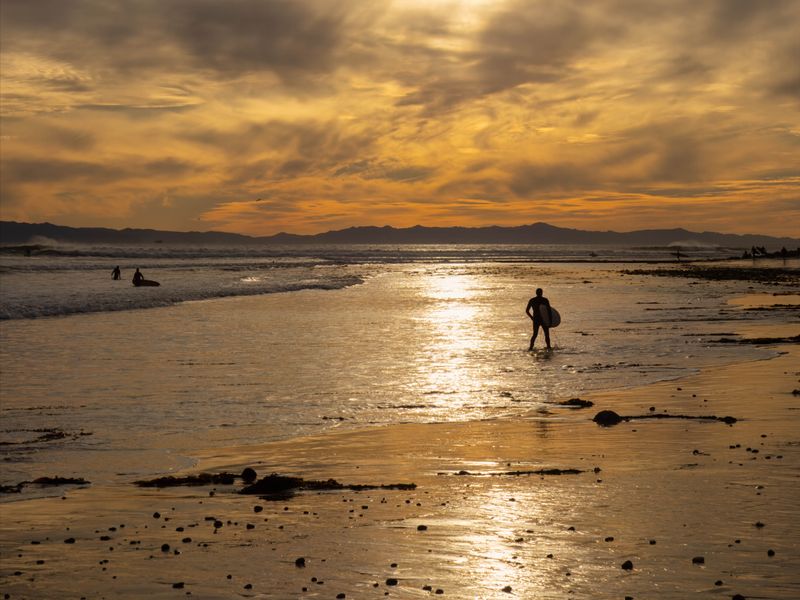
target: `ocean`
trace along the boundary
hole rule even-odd
[[[559,246],[317,246],[197,248],[154,246],[139,248],[44,247],[30,257],[13,252],[0,253],[0,392],[2,483],[8,484],[43,476],[76,476],[96,482],[124,482],[192,467],[197,453],[347,429],[394,424],[528,418],[545,420],[578,418],[570,413],[549,411],[553,402],[597,390],[628,388],[687,375],[704,367],[774,357],[770,348],[715,343],[744,322],[768,323],[781,317],[770,311],[749,311],[730,301],[749,292],[747,281],[705,281],[624,274],[624,270],[652,264],[676,265],[672,248],[579,248]],[[538,286],[562,314],[562,325],[551,331],[555,350],[546,354],[541,335],[534,353],[526,351],[532,329],[524,308]],[[697,247],[690,258],[722,259],[736,252]],[[161,287],[134,288],[129,281],[136,267]],[[123,278],[113,282],[110,271],[119,264]],[[50,493],[30,488],[23,495]]]

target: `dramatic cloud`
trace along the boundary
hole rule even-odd
[[[797,41],[800,4],[793,0],[597,0],[422,1],[286,0],[3,0],[0,22],[2,218],[91,225],[218,229],[266,235],[281,230],[305,232],[362,224],[509,225],[544,220],[561,225],[621,229],[661,225],[796,235],[793,224],[800,220],[800,45]]]

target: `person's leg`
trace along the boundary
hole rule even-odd
[[[529,350],[533,350],[534,349],[534,345],[539,332],[539,324],[535,322],[534,321],[533,328],[533,335],[530,342]]]
[[[551,349],[551,345],[549,333],[549,327],[547,327],[543,326],[544,333],[546,342],[546,345],[547,349]]]

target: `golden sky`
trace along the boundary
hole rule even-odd
[[[2,64],[0,218],[67,225],[229,231],[263,236],[278,232],[311,233],[355,225],[517,225],[542,221],[565,227],[617,231],[682,226],[690,229],[797,236],[800,218],[800,0],[514,0],[510,1],[368,0],[3,0],[0,11]]]

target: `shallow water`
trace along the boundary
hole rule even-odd
[[[368,425],[541,416],[548,403],[592,390],[627,387],[685,375],[707,365],[770,356],[770,350],[712,344],[708,341],[729,332],[734,324],[768,322],[776,316],[724,303],[728,296],[748,289],[742,282],[713,282],[690,285],[668,279],[621,275],[619,265],[552,263],[470,263],[361,264],[326,268],[326,281],[348,278],[365,282],[336,290],[306,289],[284,293],[189,302],[147,310],[113,311],[54,318],[8,320],[0,323],[2,375],[2,481],[7,484],[43,475],[83,476],[93,481],[119,481],[188,467],[198,451]],[[539,285],[563,315],[563,324],[552,332],[554,352],[527,352],[531,324],[524,314],[525,303]],[[63,439],[41,441],[42,429],[63,432]],[[126,287],[127,293],[152,292]]]

